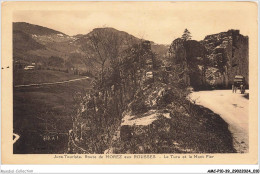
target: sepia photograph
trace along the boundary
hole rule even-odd
[[[8,138],[12,137],[11,151],[13,155],[47,154],[52,155],[52,159],[80,158],[83,153],[85,158],[94,158],[93,154],[104,154],[106,158],[117,158],[117,154],[130,155],[147,160],[165,154],[163,158],[176,158],[172,155],[192,154],[193,158],[213,158],[213,154],[249,155],[257,145],[257,129],[250,131],[256,125],[251,123],[253,117],[257,121],[257,113],[249,112],[250,102],[257,101],[257,82],[253,76],[257,70],[257,51],[250,41],[255,41],[257,25],[248,23],[257,19],[257,4],[246,2],[224,2],[218,3],[200,2],[196,8],[193,3],[153,2],[101,2],[63,3],[63,8],[58,8],[59,3],[47,3],[38,9],[36,1],[30,8],[30,3],[22,2],[20,10],[18,1],[12,11],[8,29],[11,48],[9,52],[11,64],[2,64],[2,72],[9,71],[12,89],[11,102],[11,115],[1,115],[10,118],[11,132]],[[256,14],[256,19],[248,20],[251,14]],[[252,133],[255,142],[252,147],[252,138],[249,133]],[[8,79],[2,78],[2,84]],[[231,4],[234,8],[228,8]],[[249,65],[255,63],[255,67]]]

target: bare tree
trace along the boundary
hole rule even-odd
[[[104,73],[106,65],[107,64],[114,64],[118,62],[119,55],[120,51],[120,47],[122,46],[123,38],[120,38],[120,37],[117,33],[113,31],[109,31],[106,29],[100,30],[102,29],[96,29],[88,36],[87,41],[84,46],[84,50],[86,53],[86,58],[84,61],[85,64],[89,64],[91,61],[93,65],[97,64],[99,66],[99,70],[101,83],[103,82],[104,78]]]

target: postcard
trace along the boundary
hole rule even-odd
[[[258,163],[258,13],[258,5],[254,2],[2,2],[2,65],[1,69],[2,77],[2,126],[2,164],[254,164]]]

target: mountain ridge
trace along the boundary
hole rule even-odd
[[[15,61],[20,61],[27,62],[27,64],[38,62],[45,65],[48,64],[48,59],[51,57],[61,57],[64,61],[62,67],[54,67],[60,69],[68,69],[75,68],[81,71],[92,71],[94,66],[92,61],[86,60],[90,63],[87,66],[85,60],[87,56],[92,53],[87,52],[83,48],[85,44],[90,42],[89,39],[90,36],[98,32],[103,33],[113,33],[122,40],[125,46],[131,44],[137,43],[142,41],[142,40],[124,31],[121,31],[114,28],[109,27],[101,28],[96,28],[86,34],[79,34],[72,36],[66,34],[43,26],[31,24],[24,22],[14,22],[13,25],[13,46],[14,50],[13,55]],[[152,41],[152,48],[160,55],[166,54],[168,47],[164,45],[156,44]]]
[[[41,35],[46,34],[44,35],[49,34],[59,34],[68,35],[66,34],[56,30],[52,29],[42,26],[34,24],[32,24],[25,22],[13,22],[13,30],[16,31],[14,30],[19,30],[24,32],[28,34],[36,34]]]

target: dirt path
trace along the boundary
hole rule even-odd
[[[73,82],[86,79],[89,79],[89,77],[83,77],[85,78],[81,78],[69,80],[58,82],[46,83],[34,84],[22,85],[18,85],[14,86],[15,88],[24,87],[37,86],[50,85],[57,84],[61,84]]]
[[[229,125],[229,129],[233,136],[234,148],[240,153],[244,153],[248,152],[248,125],[249,109],[248,111],[249,105],[249,100],[243,97],[243,95],[239,93],[234,93],[230,90],[216,90],[212,91],[205,91],[193,92],[190,96],[191,100],[195,100],[197,105],[201,105],[208,108],[214,112],[220,115]],[[248,93],[248,91],[245,92]]]

